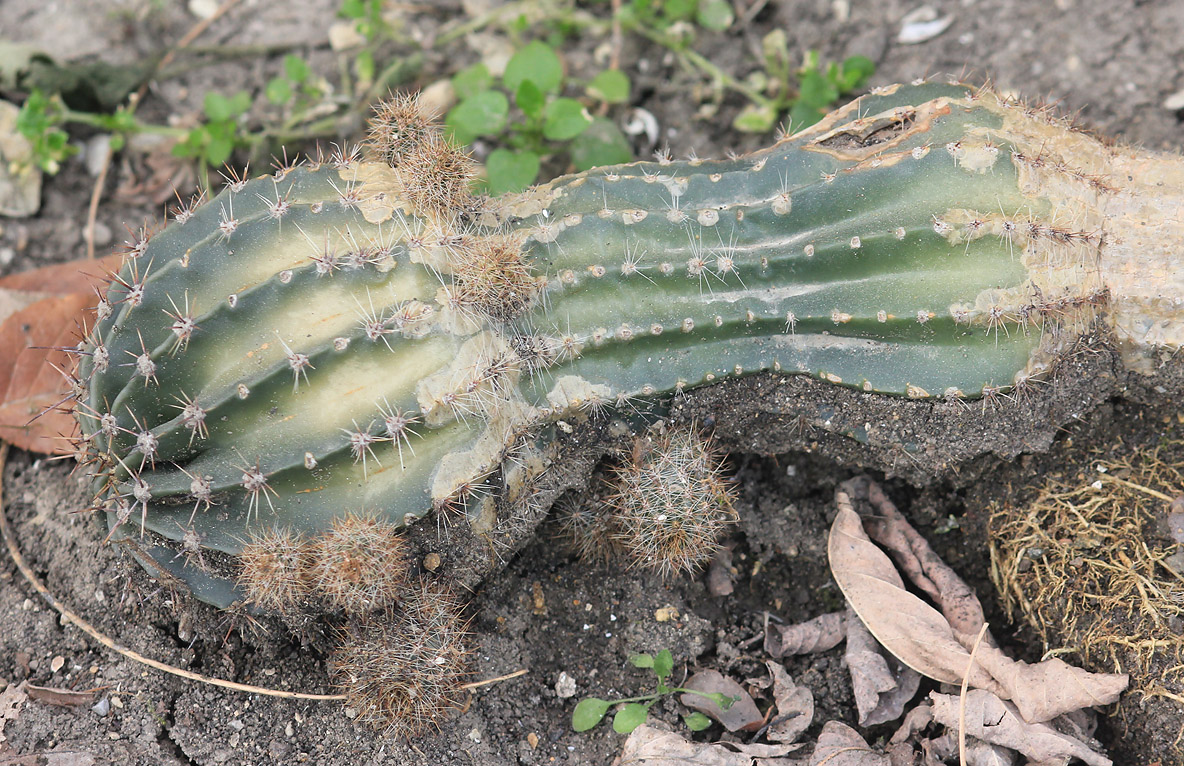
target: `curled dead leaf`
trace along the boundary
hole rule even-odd
[[[870,747],[854,729],[836,720],[825,723],[809,762],[809,766],[891,766],[888,756]]]
[[[898,719],[904,712],[904,707],[916,693],[920,684],[920,674],[890,654],[886,656],[881,651],[881,647],[852,610],[847,619],[848,628],[845,658],[851,677],[861,726],[870,726]]]
[[[728,731],[755,731],[764,724],[765,718],[760,712],[751,696],[739,683],[714,670],[703,670],[693,675],[683,684],[684,688],[705,694],[720,694],[737,699],[729,708],[723,709],[712,700],[695,693],[685,693],[680,696],[680,702],[687,707],[698,711],[723,724]]]
[[[765,745],[748,745],[736,743],[701,743],[689,741],[678,734],[643,724],[633,731],[627,739],[617,763],[621,766],[790,766],[799,762],[784,757],[803,746],[791,744]]]
[[[964,717],[961,713],[959,696],[934,693],[930,695],[935,720],[955,731],[964,720],[967,735],[991,744],[1016,750],[1030,760],[1037,763],[1066,763],[1071,758],[1078,758],[1090,766],[1111,766],[1112,761],[1074,737],[1062,733],[1045,723],[1028,723],[1022,719],[1016,706],[982,689],[969,691],[966,696]]]
[[[824,652],[838,645],[846,637],[846,612],[835,612],[818,616],[805,622],[788,625],[765,624],[764,650],[775,659],[790,655]]]
[[[769,739],[776,742],[794,742],[811,725],[814,714],[814,699],[812,691],[806,687],[796,685],[790,675],[781,664],[768,660],[766,664],[773,678],[773,693],[776,709],[775,715],[770,722],[766,734]]]

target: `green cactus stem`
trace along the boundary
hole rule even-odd
[[[1184,160],[1105,145],[1044,112],[962,85],[924,83],[881,88],[763,151],[726,161],[660,161],[596,169],[504,198],[480,199],[467,193],[473,165],[404,99],[384,108],[371,139],[371,162],[348,152],[228,186],[217,198],[179,213],[165,230],[131,243],[124,266],[99,304],[81,361],[80,452],[93,469],[96,499],[119,537],[196,535],[205,548],[236,555],[253,536],[280,527],[313,539],[348,513],[366,513],[404,526],[434,511],[487,519],[495,493],[522,496],[547,461],[547,432],[605,410],[642,421],[646,404],[725,377],[767,372],[809,375],[862,390],[912,398],[989,396],[1043,375],[1082,331],[1104,317],[1131,368],[1151,370],[1156,351],[1184,343],[1184,270],[1176,262],[1184,227]],[[202,599],[224,606],[242,597],[230,579],[181,561],[153,539],[138,543],[146,564],[184,577]]]

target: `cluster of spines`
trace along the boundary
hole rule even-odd
[[[601,477],[597,491],[587,503],[565,509],[560,516],[560,525],[582,558],[607,560],[622,559],[627,565],[654,571],[665,577],[693,572],[710,560],[719,547],[719,538],[737,520],[733,484],[724,474],[723,461],[709,439],[688,428],[671,428],[659,433],[636,438],[630,450],[609,468],[607,475]]]
[[[330,659],[331,670],[346,696],[346,705],[356,711],[358,719],[399,738],[408,739],[437,726],[445,715],[460,708],[464,698],[468,651],[464,645],[467,632],[459,604],[451,594],[434,586],[421,584],[406,590],[397,607],[373,615],[350,626]]]
[[[329,529],[311,539],[289,528],[272,527],[252,536],[239,555],[241,567],[239,582],[249,602],[264,610],[289,615],[311,602],[320,602],[351,615],[360,615],[389,608],[401,598],[408,586],[410,575],[409,545],[392,523],[359,514],[348,514],[335,520]]]

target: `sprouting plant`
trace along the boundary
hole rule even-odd
[[[77,150],[69,144],[69,136],[61,127],[63,106],[59,98],[52,98],[36,88],[29,95],[17,116],[16,123],[16,130],[32,143],[32,162],[46,173],[55,174],[64,160]]]
[[[572,715],[572,728],[578,732],[588,731],[598,725],[614,705],[620,706],[615,713],[612,724],[614,731],[625,734],[630,733],[646,722],[651,707],[665,696],[678,693],[692,694],[706,698],[725,710],[730,708],[738,699],[721,693],[708,693],[680,687],[672,687],[666,684],[673,671],[673,657],[669,649],[663,649],[655,655],[637,654],[630,656],[629,661],[634,667],[652,670],[656,678],[656,688],[652,694],[609,700],[594,697],[584,698],[576,706]],[[685,725],[693,731],[701,731],[711,725],[711,720],[701,712],[695,711],[682,715]]]
[[[734,14],[731,3],[721,0],[631,0],[622,4],[618,15],[623,24],[633,27],[642,27],[661,33],[666,33],[680,23],[684,25],[697,24],[706,29],[719,31],[729,28],[734,21]]]
[[[367,87],[374,82],[376,70],[375,47],[390,33],[390,27],[382,15],[384,0],[344,0],[338,12],[340,17],[354,21],[357,33],[364,39],[366,44],[354,55],[353,71],[360,85]]]
[[[562,64],[553,47],[537,39],[527,44],[511,58],[499,82],[482,61],[461,71],[453,77],[453,85],[460,102],[447,114],[446,125],[454,140],[465,145],[482,136],[496,140],[500,145],[486,159],[487,184],[492,194],[520,191],[537,181],[542,157],[564,151],[579,170],[633,159],[628,144],[612,121],[592,116],[581,101],[561,95],[565,86]],[[629,77],[618,70],[605,70],[588,83],[585,90],[590,99],[607,104],[627,103],[630,89]],[[517,111],[511,113],[511,99]]]
[[[291,104],[298,108],[316,101],[324,95],[324,91],[313,75],[312,69],[304,59],[291,53],[283,57],[283,75],[270,79],[265,88],[266,97],[273,104],[282,106]]]
[[[850,56],[840,63],[830,62],[823,68],[819,51],[808,51],[800,68],[793,70],[786,36],[783,30],[775,29],[762,39],[763,69],[748,77],[748,85],[755,91],[765,94],[765,99],[749,103],[733,121],[733,127],[744,132],[762,133],[771,130],[788,110],[788,131],[793,132],[813,125],[842,97],[862,88],[875,70],[874,62],[863,56]]]
[[[234,149],[250,145],[241,127],[241,118],[251,106],[251,96],[245,91],[240,91],[230,97],[217,92],[208,92],[204,97],[203,110],[206,121],[191,129],[183,140],[173,147],[173,155],[180,157],[197,159],[208,167],[218,167],[226,163]]]

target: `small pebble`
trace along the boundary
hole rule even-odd
[[[105,717],[109,714],[111,707],[110,697],[105,696],[97,702],[91,709],[100,717]]]
[[[561,699],[567,699],[573,697],[576,693],[576,683],[574,678],[564,671],[561,671],[555,684],[555,689],[557,696]]]

